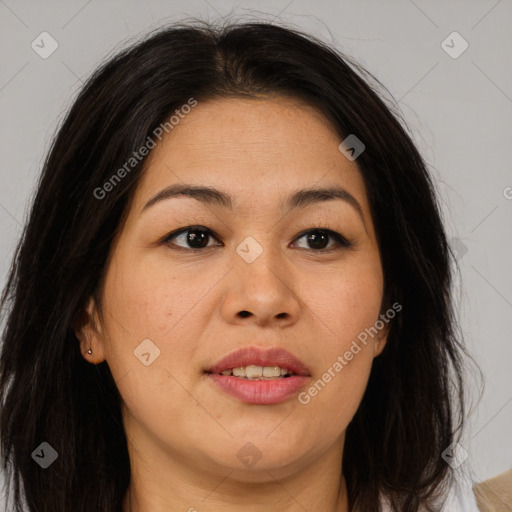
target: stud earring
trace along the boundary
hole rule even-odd
[[[87,352],[90,356],[92,353],[92,349],[89,348]]]

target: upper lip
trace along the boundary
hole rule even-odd
[[[285,349],[274,347],[265,349],[257,347],[247,347],[234,351],[223,358],[205,371],[208,373],[214,373],[219,374],[223,371],[234,368],[243,367],[250,365],[263,366],[278,366],[292,371],[298,375],[309,376],[310,374],[308,369],[303,362]]]

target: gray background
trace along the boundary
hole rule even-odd
[[[484,373],[485,387],[482,399],[471,413],[463,446],[470,456],[465,463],[480,481],[512,468],[512,339],[509,328],[512,317],[512,171],[512,88],[511,45],[512,0],[435,1],[417,0],[330,1],[283,0],[261,1],[170,0],[130,1],[111,0],[53,1],[0,0],[1,73],[0,80],[1,135],[0,202],[0,280],[3,287],[11,256],[23,224],[41,165],[54,133],[82,83],[103,58],[161,23],[191,17],[214,21],[227,15],[233,20],[261,19],[287,22],[333,44],[368,68],[391,91],[436,179],[452,246],[456,250],[462,273],[462,292],[459,303],[460,321],[468,348]],[[43,60],[30,46],[43,30],[51,34],[60,46],[51,56]],[[458,58],[451,58],[441,44],[455,30],[470,44]],[[475,405],[480,385],[473,370],[469,386]],[[461,48],[460,41],[448,39],[453,51]]]

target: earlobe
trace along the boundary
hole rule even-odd
[[[374,357],[378,357],[383,351],[387,343],[388,336],[389,332],[389,326],[387,326],[381,330],[376,337],[374,343]]]
[[[381,354],[385,347],[386,343],[386,339],[385,338],[383,339],[379,339],[375,341],[374,346],[374,357],[378,357]]]
[[[73,322],[73,328],[76,338],[79,340],[80,350],[85,360],[90,363],[97,364],[104,360],[104,354],[101,332],[101,325],[98,317],[96,304],[94,298],[90,297],[84,309],[82,309]]]

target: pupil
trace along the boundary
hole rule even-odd
[[[308,236],[308,242],[312,243],[314,249],[315,248],[321,248],[319,249],[325,248],[327,244],[323,242],[327,242],[328,238],[328,236],[326,232],[322,231],[317,231],[314,233],[310,233]],[[320,235],[317,234],[320,233]]]
[[[193,231],[189,231],[188,239],[188,243],[195,248],[206,247],[208,242],[208,235],[206,232],[199,230],[195,230]]]

